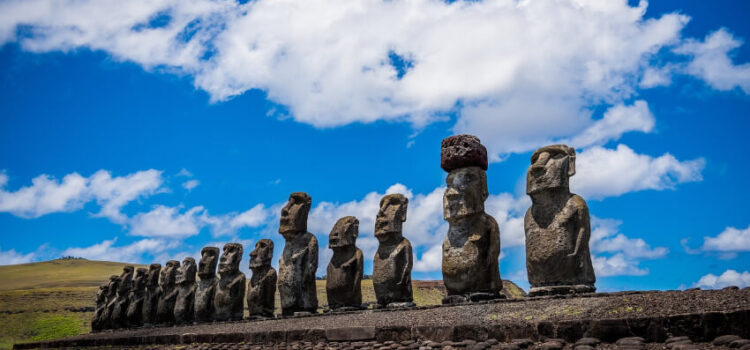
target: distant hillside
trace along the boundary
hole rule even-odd
[[[66,287],[94,287],[106,282],[109,276],[121,274],[123,266],[128,265],[127,263],[88,260],[80,259],[58,259],[49,261],[16,265],[0,266],[0,290],[32,289]]]

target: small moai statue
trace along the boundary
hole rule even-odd
[[[186,257],[183,261],[181,266],[177,274],[176,281],[178,291],[173,312],[175,323],[180,324],[192,323],[194,319],[194,308],[196,287],[196,265],[195,260],[191,257]]]
[[[194,318],[196,322],[209,322],[213,320],[214,310],[213,299],[218,281],[216,274],[216,270],[219,258],[219,248],[215,247],[204,247],[201,251],[201,257],[198,269],[198,275],[201,279],[196,288],[194,310],[195,316]]]
[[[134,267],[132,266],[124,266],[123,272],[120,276],[120,283],[117,292],[117,297],[114,308],[111,315],[111,322],[112,328],[116,329],[125,327],[127,324],[127,311],[129,300],[129,296],[132,286],[132,282]]]
[[[120,276],[116,275],[111,275],[107,289],[107,294],[105,300],[106,305],[102,313],[101,318],[100,324],[102,329],[112,329],[112,324],[111,319],[114,309],[116,305],[117,297],[117,291],[119,287],[120,281]]]
[[[157,263],[152,263],[149,267],[146,278],[142,311],[142,321],[144,326],[150,326],[156,323],[157,318],[156,317],[157,312],[160,288],[159,287],[159,279],[161,275],[162,266]]]
[[[127,313],[127,319],[126,328],[143,326],[142,325],[143,306],[145,297],[145,288],[148,269],[142,268],[137,268],[133,280],[133,285],[130,292]]]
[[[108,283],[100,286],[96,296],[96,306],[95,310],[94,315],[91,321],[91,327],[93,332],[97,332],[103,329],[102,315],[103,315],[107,305],[106,300],[108,292]]]
[[[500,251],[500,234],[498,225],[493,217],[485,213],[484,202],[488,196],[486,170],[488,165],[486,149],[477,137],[470,135],[457,135],[443,139],[441,147],[441,166],[448,174],[446,181],[447,187],[443,199],[443,210],[444,218],[449,224],[449,230],[443,243],[442,266],[443,279],[448,294],[443,303],[450,304],[504,298],[500,292],[502,288],[498,262]]]
[[[277,272],[271,265],[274,248],[274,244],[272,240],[268,239],[261,239],[256,244],[254,249],[250,254],[250,260],[249,267],[252,271],[252,276],[248,282],[247,291],[247,302],[250,319],[274,317],[276,285],[277,281]]]
[[[360,249],[356,247],[356,239],[358,235],[359,220],[351,215],[338,220],[329,234],[329,248],[333,250],[333,255],[327,267],[326,284],[328,307],[332,310],[348,311],[362,309],[361,280],[363,276],[363,255]]]
[[[282,315],[287,316],[297,314],[316,313],[318,305],[316,290],[316,273],[318,262],[318,242],[314,235],[307,231],[307,219],[311,204],[311,197],[303,192],[295,192],[290,195],[288,202],[281,210],[279,233],[285,238],[285,245],[279,263],[278,286],[282,311]]]
[[[169,260],[161,271],[161,275],[159,287],[159,295],[156,318],[158,324],[170,324],[174,323],[174,308],[178,291],[176,284],[176,277],[178,270],[180,267],[180,262],[175,260]]]
[[[220,277],[215,289],[214,300],[214,320],[221,321],[234,321],[243,319],[244,301],[246,286],[246,276],[239,270],[239,266],[243,253],[243,245],[236,243],[228,243],[224,245],[218,268],[218,272]]]
[[[527,175],[527,194],[531,197],[532,205],[527,211],[524,220],[526,243],[526,258],[527,272],[530,285],[529,296],[594,292],[596,281],[589,251],[590,227],[590,219],[587,204],[583,198],[569,191],[569,178],[575,174],[575,150],[565,145],[552,145],[538,149],[533,153]]]
[[[411,279],[411,272],[413,265],[413,253],[410,241],[403,237],[402,231],[407,212],[408,200],[403,194],[390,194],[383,197],[380,202],[380,208],[375,221],[375,237],[379,240],[379,245],[373,261],[373,284],[377,302],[377,307],[414,307]]]

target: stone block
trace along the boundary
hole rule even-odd
[[[375,339],[377,329],[374,327],[347,327],[343,328],[337,328],[329,329],[325,330],[325,336],[328,341],[350,341],[367,340],[371,340]]]

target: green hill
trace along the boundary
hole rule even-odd
[[[95,287],[107,281],[110,275],[118,275],[122,273],[122,269],[127,263],[100,261],[94,261],[82,259],[59,259],[48,261],[16,265],[0,266],[0,291],[7,290],[72,287]],[[140,264],[135,267],[144,267]]]

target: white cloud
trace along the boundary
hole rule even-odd
[[[601,145],[611,140],[618,140],[622,134],[632,131],[638,131],[646,133],[652,131],[655,122],[654,117],[645,101],[639,100],[630,105],[619,104],[608,109],[604,114],[603,118],[595,122],[573,138],[565,143],[577,148],[581,148],[593,145]]]
[[[710,273],[701,277],[693,286],[698,287],[712,289],[716,289],[731,286],[737,286],[741,288],[750,286],[750,272],[746,271],[740,273],[740,272],[730,269],[718,276]]]
[[[419,272],[425,272],[440,271],[442,267],[442,244],[437,244],[432,246],[415,259],[414,263],[413,270]]]
[[[729,53],[742,45],[741,41],[735,38],[726,29],[722,28],[706,36],[703,42],[690,39],[675,49],[676,53],[692,56],[692,60],[687,64],[686,72],[704,80],[713,88],[719,90],[729,90],[740,87],[746,94],[750,94],[750,63],[735,65],[730,57]]]
[[[446,112],[459,112],[454,131],[474,133],[484,139],[494,160],[502,153],[526,151],[554,139],[590,138],[607,137],[616,139],[621,132],[645,129],[642,123],[623,130],[623,124],[608,124],[592,119],[589,106],[603,104],[620,105],[640,88],[668,84],[661,72],[667,65],[656,67],[649,62],[662,48],[677,46],[688,16],[675,13],[645,20],[646,1],[632,8],[626,0],[596,1],[458,1],[450,3],[432,0],[398,1],[283,1],[261,0],[248,2],[196,0],[127,1],[101,0],[22,0],[0,2],[0,44],[15,40],[26,50],[38,52],[84,48],[108,52],[117,59],[138,63],[147,69],[160,69],[193,76],[195,85],[209,93],[214,100],[222,100],[254,88],[264,90],[271,101],[287,106],[292,118],[300,122],[325,127],[380,120],[405,120],[419,127],[441,118]],[[404,74],[391,62],[394,54],[409,62]]]
[[[189,191],[190,191],[195,188],[200,184],[200,181],[195,179],[191,179],[182,183],[182,187]]]
[[[82,257],[87,259],[133,263],[148,263],[152,261],[162,261],[162,259],[155,259],[151,260],[143,257],[155,257],[179,246],[180,242],[160,239],[143,239],[124,246],[116,246],[117,237],[111,240],[105,240],[99,243],[86,247],[73,247],[65,249],[61,255],[68,256]]]
[[[211,225],[214,236],[227,235],[236,233],[240,229],[246,227],[252,228],[270,224],[273,216],[270,210],[262,204],[258,204],[251,208],[241,213],[232,213],[219,216],[210,216],[206,215],[202,216],[202,220],[207,224]]]
[[[671,76],[674,71],[677,67],[673,64],[669,64],[663,67],[647,67],[644,71],[643,75],[639,83],[639,87],[646,89],[661,86],[667,86],[671,84]]]
[[[657,259],[665,257],[669,250],[665,247],[652,247],[640,238],[630,238],[619,232],[620,220],[604,219],[593,216],[591,220],[592,231],[590,242],[590,248],[592,255],[592,262],[597,276],[604,277],[622,275],[628,275],[639,276],[649,274],[649,269],[639,267],[640,261],[646,259]]]
[[[611,256],[596,256],[592,257],[592,261],[596,276],[601,277],[605,277],[621,275],[640,276],[648,274],[648,269],[643,269],[634,264],[625,257],[622,253],[619,253]]]
[[[205,209],[201,206],[194,207],[180,214],[180,207],[169,207],[161,205],[156,205],[151,211],[137,214],[132,217],[129,221],[130,233],[137,236],[182,238],[192,236],[198,234],[204,225],[203,217],[206,213]]]
[[[745,252],[750,251],[750,225],[746,229],[739,229],[732,227],[728,227],[717,236],[715,237],[704,237],[704,243],[700,250],[707,251],[712,251],[728,253],[737,252]]]
[[[8,250],[4,251],[0,248],[0,265],[11,265],[28,263],[34,261],[36,258],[36,253],[32,252],[24,254],[17,252],[13,249]]]
[[[599,199],[611,196],[617,196],[630,192],[645,190],[656,190],[673,189],[676,184],[702,180],[701,172],[706,164],[703,159],[681,161],[668,153],[655,158],[648,155],[638,154],[624,144],[619,144],[615,150],[596,146],[584,150],[578,154],[576,162],[576,175],[571,178],[570,182],[571,190],[587,199]]]
[[[14,215],[25,218],[36,218],[50,213],[61,212],[70,212],[81,209],[88,202],[95,200],[101,208],[95,216],[106,217],[115,222],[120,223],[125,222],[125,217],[120,211],[123,206],[136,199],[150,196],[161,190],[162,180],[160,171],[151,169],[113,178],[108,170],[100,170],[87,178],[75,173],[68,174],[60,181],[48,175],[40,175],[32,179],[32,185],[11,192],[4,189],[8,181],[7,174],[0,173],[0,212],[9,212]]]

